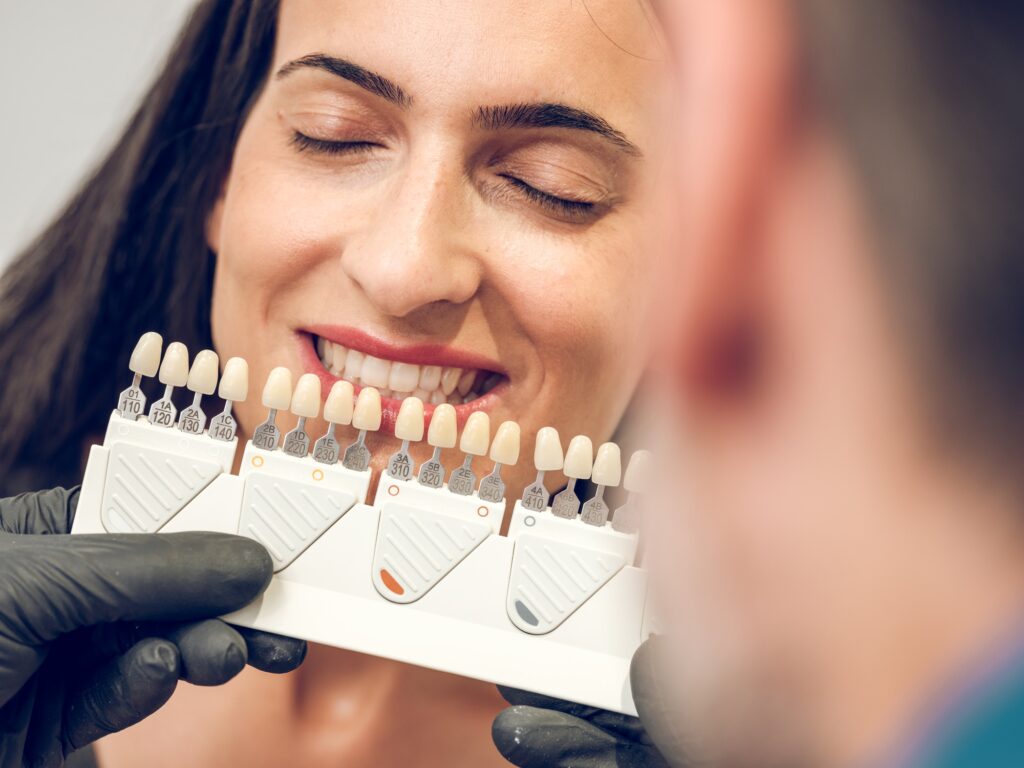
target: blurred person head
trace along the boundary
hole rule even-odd
[[[672,245],[679,269],[669,284],[673,335],[659,359],[675,403],[681,466],[649,541],[666,621],[671,629],[682,740],[696,756],[727,766],[859,765],[885,750],[953,675],[1019,622],[1024,605],[1024,199],[1023,11],[1015,4],[995,2],[772,0],[761,3],[681,0],[662,4],[680,79]]]
[[[578,4],[530,2],[367,3],[320,0],[206,0],[199,4],[126,131],[56,221],[13,263],[0,284],[0,489],[77,483],[87,442],[102,435],[138,334],[153,328],[195,352],[204,347],[249,360],[252,395],[234,408],[243,442],[266,416],[257,393],[275,365],[319,375],[326,393],[339,377],[368,385],[364,354],[386,368],[403,363],[404,386],[372,384],[385,391],[385,429],[370,438],[377,471],[399,444],[388,430],[411,382],[454,403],[462,420],[475,410],[522,425],[524,460],[504,473],[512,499],[532,476],[530,439],[540,426],[607,441],[624,413],[643,370],[649,225],[661,132],[656,109],[666,64],[643,5],[606,0]],[[184,689],[154,718],[106,743],[103,764],[222,764],[482,765],[500,760],[489,740],[489,723],[501,701],[492,685],[313,646],[299,675],[273,678],[249,672],[218,692]],[[443,369],[461,369],[457,391],[438,381]],[[443,459],[450,469],[463,459],[452,451]],[[323,434],[325,424],[309,422],[310,434]],[[413,448],[418,462],[428,455],[422,443]]]

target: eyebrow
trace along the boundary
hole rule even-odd
[[[311,54],[288,62],[279,69],[275,77],[279,79],[297,71],[308,68],[322,70],[351,82],[369,92],[401,107],[407,107],[412,103],[412,99],[399,85],[383,76],[346,60],[324,54]]]
[[[601,117],[589,112],[562,104],[548,103],[521,103],[507,105],[480,107],[475,113],[474,122],[485,129],[494,130],[521,128],[564,128],[589,132],[599,135],[627,154],[638,157],[642,155],[640,149],[621,132],[613,127]]]

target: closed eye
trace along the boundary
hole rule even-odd
[[[591,218],[598,212],[599,204],[592,202],[568,199],[549,194],[534,187],[519,178],[509,174],[496,174],[509,182],[515,189],[532,202],[547,210],[574,220],[583,220]]]
[[[374,142],[362,141],[334,141],[317,138],[295,131],[292,136],[291,142],[293,146],[301,152],[313,152],[328,155],[336,155],[365,153],[382,146]]]

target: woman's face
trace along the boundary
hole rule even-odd
[[[541,426],[554,425],[564,438],[583,432],[598,441],[609,438],[635,389],[644,356],[646,246],[661,70],[654,38],[641,5],[617,0],[569,3],[546,0],[363,3],[343,0],[283,0],[272,69],[241,133],[223,195],[209,218],[209,241],[217,256],[212,319],[215,344],[222,357],[243,356],[250,362],[253,394],[236,412],[247,434],[267,416],[258,394],[275,365],[319,375],[325,396],[338,377],[383,390],[384,434],[368,441],[379,468],[394,449],[390,431],[402,397],[415,393],[429,403],[454,402],[461,423],[476,409],[489,412],[493,431],[506,418],[520,422],[524,439],[519,471],[505,475],[515,496],[532,474],[532,437]],[[315,440],[324,425],[308,430]]]

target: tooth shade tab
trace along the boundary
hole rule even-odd
[[[564,462],[564,456],[559,434],[554,427],[544,427],[537,432],[534,454],[535,469],[542,472],[561,470]]]
[[[518,461],[520,449],[521,435],[519,424],[513,421],[505,421],[499,426],[490,449],[490,460],[503,465],[515,465]]]
[[[395,424],[395,435],[399,440],[416,442],[422,440],[424,431],[424,406],[421,400],[413,396],[409,396],[402,400],[398,415]]]
[[[292,414],[304,418],[315,418],[319,413],[321,397],[321,385],[319,377],[312,373],[306,373],[299,378],[292,397],[290,407]]]
[[[247,361],[239,357],[232,357],[226,362],[220,381],[218,389],[218,396],[225,401],[238,402],[245,401],[248,395],[249,374]]]
[[[614,487],[618,485],[621,479],[621,458],[619,446],[611,442],[606,442],[599,447],[593,465],[591,479],[593,483],[608,487]]]
[[[591,475],[593,464],[593,447],[591,439],[584,435],[578,435],[572,439],[566,451],[563,470],[566,477],[576,479],[588,479]]]
[[[163,343],[161,335],[152,331],[143,334],[138,341],[130,357],[129,368],[132,372],[140,376],[151,377],[155,376],[159,368]]]
[[[274,410],[288,410],[291,402],[292,392],[292,375],[290,369],[283,367],[276,367],[270,373],[266,381],[262,396],[262,403],[264,407]]]
[[[648,491],[652,470],[652,462],[653,458],[651,452],[646,450],[638,450],[632,454],[626,470],[623,485],[624,489],[631,493]]]
[[[187,380],[186,385],[189,390],[202,395],[212,395],[216,389],[219,366],[219,358],[215,351],[204,349],[198,353],[192,363]]]
[[[166,386],[181,387],[185,385],[188,379],[189,369],[188,350],[182,342],[172,342],[167,348],[159,369],[159,381]]]
[[[351,383],[342,379],[333,384],[324,407],[323,415],[325,420],[331,423],[342,425],[347,425],[351,423],[353,417],[354,403],[354,389]]]
[[[381,395],[375,388],[366,386],[359,393],[354,408],[352,425],[356,430],[376,431],[380,428],[381,420]]]
[[[490,442],[490,424],[488,415],[480,410],[471,414],[464,427],[459,446],[460,450],[465,454],[482,456],[487,454]]]
[[[430,445],[437,448],[453,448],[457,441],[457,424],[455,408],[451,405],[446,403],[437,406],[432,414],[427,438]]]

